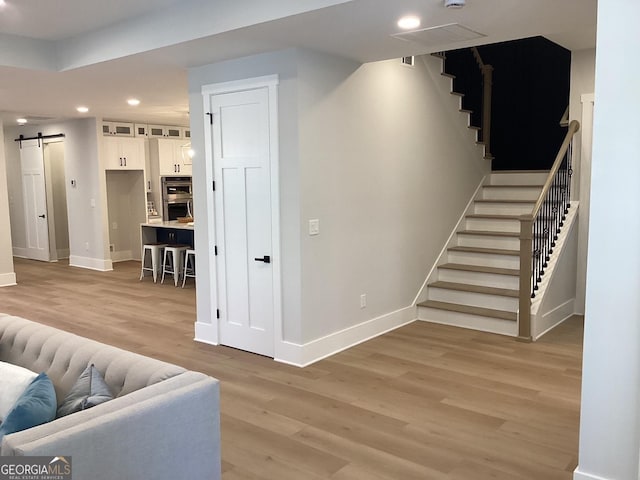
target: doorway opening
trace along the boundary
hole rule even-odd
[[[69,258],[70,253],[66,182],[64,159],[64,144],[61,138],[43,139],[39,138],[21,141],[20,150],[20,160],[23,214],[21,219],[24,223],[25,241],[24,247],[14,248],[14,256],[49,262]]]

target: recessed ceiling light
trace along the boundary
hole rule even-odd
[[[15,121],[19,124],[23,125],[27,123],[27,119],[25,118],[20,118],[16,119],[17,120]]]
[[[6,6],[6,1],[4,0],[0,0],[0,7],[2,7]]]
[[[420,18],[416,16],[405,16],[398,20],[397,24],[399,28],[407,30],[414,29],[420,26],[421,22]]]
[[[87,113],[89,110],[89,108],[85,106],[80,106],[75,109],[80,113]]]
[[[459,9],[464,7],[465,5],[465,0],[445,0],[444,2],[444,6],[448,8],[455,9]]]
[[[140,104],[140,100],[135,98],[131,98],[127,100],[127,103],[131,106],[137,106]]]

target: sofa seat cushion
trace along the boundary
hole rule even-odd
[[[92,363],[82,373],[58,409],[57,413],[57,417],[65,416],[86,409],[113,399],[111,392],[103,377]]]
[[[57,404],[54,386],[49,378],[45,373],[41,373],[28,385],[26,389],[20,396],[0,426],[0,439],[5,435],[16,432],[49,422],[55,418]]]
[[[25,368],[5,362],[0,362],[0,422],[4,419],[22,393],[23,393],[31,382],[37,377],[37,373]]]

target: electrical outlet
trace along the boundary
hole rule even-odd
[[[365,308],[367,303],[367,295],[365,294],[361,294],[360,297],[360,308]]]
[[[86,242],[85,245],[85,250],[88,251],[89,251],[89,242]]]
[[[117,222],[113,222],[112,224],[112,228],[113,230],[117,230],[118,228],[118,224]]]

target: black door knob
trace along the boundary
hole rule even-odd
[[[266,263],[271,263],[271,259],[270,256],[265,255],[263,258],[256,258],[253,260]]]
[[[45,214],[40,215],[37,217],[42,218],[44,218],[42,219],[46,218]]]

